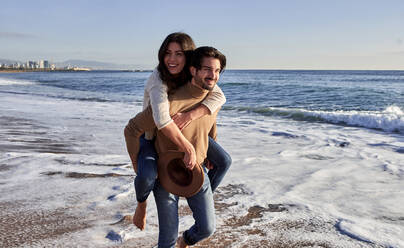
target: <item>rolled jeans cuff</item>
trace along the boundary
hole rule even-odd
[[[188,234],[188,230],[184,232],[182,236],[183,236],[184,242],[188,245],[193,245],[197,243],[197,241],[192,241]]]

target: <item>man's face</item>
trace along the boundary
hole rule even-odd
[[[208,90],[212,90],[216,84],[219,79],[221,66],[219,59],[210,57],[204,57],[201,64],[201,69],[197,69],[193,67],[191,67],[191,73],[193,77],[195,83],[202,88]]]

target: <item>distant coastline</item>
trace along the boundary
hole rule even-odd
[[[129,70],[125,69],[117,70],[95,70],[87,68],[71,68],[67,69],[63,68],[57,69],[26,69],[6,68],[0,68],[0,73],[15,73],[34,72],[100,72],[104,71],[113,72],[152,72],[152,70]]]

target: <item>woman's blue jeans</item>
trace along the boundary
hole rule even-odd
[[[144,202],[147,198],[154,187],[157,176],[157,163],[158,157],[154,145],[154,141],[144,139],[144,135],[140,139],[140,151],[138,157],[138,165],[137,167],[138,171],[135,180],[136,197],[138,202]],[[209,137],[209,145],[207,153],[207,158],[213,165],[213,169],[209,170],[208,175],[210,182],[212,191],[214,192],[223,179],[230,166],[232,161],[230,155],[215,141]]]
[[[157,164],[158,156],[154,146],[154,140],[147,140],[141,135],[140,142],[140,150],[138,155],[137,174],[135,178],[135,185],[136,197],[138,202],[144,202],[147,198],[152,190],[153,190],[158,173],[157,172]]]

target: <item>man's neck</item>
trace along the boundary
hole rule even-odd
[[[202,90],[204,90],[202,87],[195,82],[194,78],[192,78],[190,83],[198,88]]]
[[[204,89],[199,85],[192,79],[187,85],[186,87],[190,94],[194,97],[199,97],[208,93],[208,90]]]

